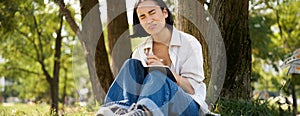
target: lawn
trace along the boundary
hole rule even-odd
[[[25,115],[32,116],[43,116],[49,114],[49,112],[50,106],[47,104],[31,104],[11,103],[4,103],[0,105],[0,115],[3,116],[13,116],[11,115],[21,116]]]
[[[50,116],[50,105],[46,104],[34,104],[16,103],[15,104],[9,103],[4,103],[0,105],[0,116],[39,116]],[[64,111],[61,110],[60,112],[62,112],[59,114],[63,114],[69,116],[83,116],[81,115],[88,116],[94,116],[96,109],[94,108],[90,108],[87,106],[82,107],[78,106],[76,107],[68,107],[64,109]],[[95,111],[91,111],[91,110],[95,110]]]
[[[228,101],[218,102],[216,106],[219,107],[212,112],[218,113],[224,115],[256,115],[273,116],[277,116],[281,115],[290,116],[292,115],[292,112],[287,110],[283,111],[279,110],[279,106],[275,104],[273,104],[274,100],[272,101],[268,101],[262,102],[258,100],[252,100],[248,101],[242,100],[230,100]],[[18,103],[14,104],[10,103],[4,103],[0,105],[0,116],[50,116],[50,105],[44,103],[40,104]],[[60,111],[59,115],[74,116],[94,116],[96,112],[99,108],[99,106],[92,105],[84,106],[76,105],[74,106],[66,107],[62,110],[60,107]],[[64,105],[59,105],[62,106]]]

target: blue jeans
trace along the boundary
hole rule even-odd
[[[144,68],[139,60],[129,59],[123,65],[120,71],[115,80],[111,86],[106,96],[104,103],[114,102],[121,103],[125,105],[129,106],[134,103],[141,104],[145,105],[152,113],[159,112],[163,113],[166,116],[170,115],[197,116],[201,113],[199,106],[188,94],[183,91],[183,89],[170,79],[162,72],[157,70],[151,71],[149,74]]]

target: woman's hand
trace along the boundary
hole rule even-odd
[[[164,65],[163,61],[165,60],[161,59],[154,55],[150,55],[148,56],[147,57],[147,62],[146,60],[147,65]]]
[[[195,93],[194,89],[191,85],[188,79],[183,77],[182,77],[174,72],[173,70],[172,72],[175,77],[177,81],[178,86],[179,86],[186,92],[193,95]],[[162,62],[164,62],[164,60],[157,57],[158,56],[153,55],[149,55],[148,57],[147,55],[147,59],[146,61],[147,65],[166,65]]]

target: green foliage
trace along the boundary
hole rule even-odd
[[[243,116],[241,115],[250,116],[279,116],[283,115],[287,116],[291,116],[292,114],[291,112],[282,110],[278,108],[278,105],[273,103],[275,101],[269,100],[270,101],[258,100],[244,100],[241,99],[237,100],[219,100],[217,104],[214,112],[219,113],[222,115],[229,116],[233,116],[231,115],[238,116]]]
[[[53,2],[49,2],[48,4],[44,4],[44,0],[20,0],[14,1],[0,0],[0,32],[1,36],[0,41],[0,57],[3,62],[0,62],[0,77],[5,77],[5,80],[11,83],[11,84],[5,87],[5,91],[3,93],[4,97],[13,96],[17,96],[21,98],[26,99],[49,101],[50,95],[49,85],[46,80],[45,74],[41,68],[41,62],[45,62],[46,69],[52,77],[54,58],[56,33],[60,26],[60,15],[58,6]],[[63,22],[62,34],[63,38],[61,60],[60,81],[60,94],[62,94],[63,85],[65,85],[64,80],[67,80],[67,95],[75,96],[74,84],[74,80],[72,77],[72,64],[71,53],[75,38],[74,34],[69,27],[66,22]]]
[[[251,5],[250,9],[249,22],[250,37],[252,41],[252,77],[252,81],[255,89],[261,90],[280,91],[283,87],[287,87],[289,78],[291,78],[286,75],[287,69],[280,69],[279,66],[285,58],[291,56],[291,52],[295,50],[300,47],[300,19],[299,21],[300,15],[299,16],[300,6],[300,1],[296,0],[287,0],[283,1],[271,0],[251,0]]]

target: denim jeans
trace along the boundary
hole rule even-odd
[[[110,88],[106,96],[104,103],[115,102],[119,103],[122,105],[129,106],[134,103],[145,105],[154,115],[161,113],[166,116],[170,115],[197,116],[201,113],[199,106],[188,94],[183,91],[183,89],[170,79],[163,72],[156,70],[152,71],[148,73],[144,68],[139,60],[134,59],[130,59],[125,62],[121,68],[119,73]]]

